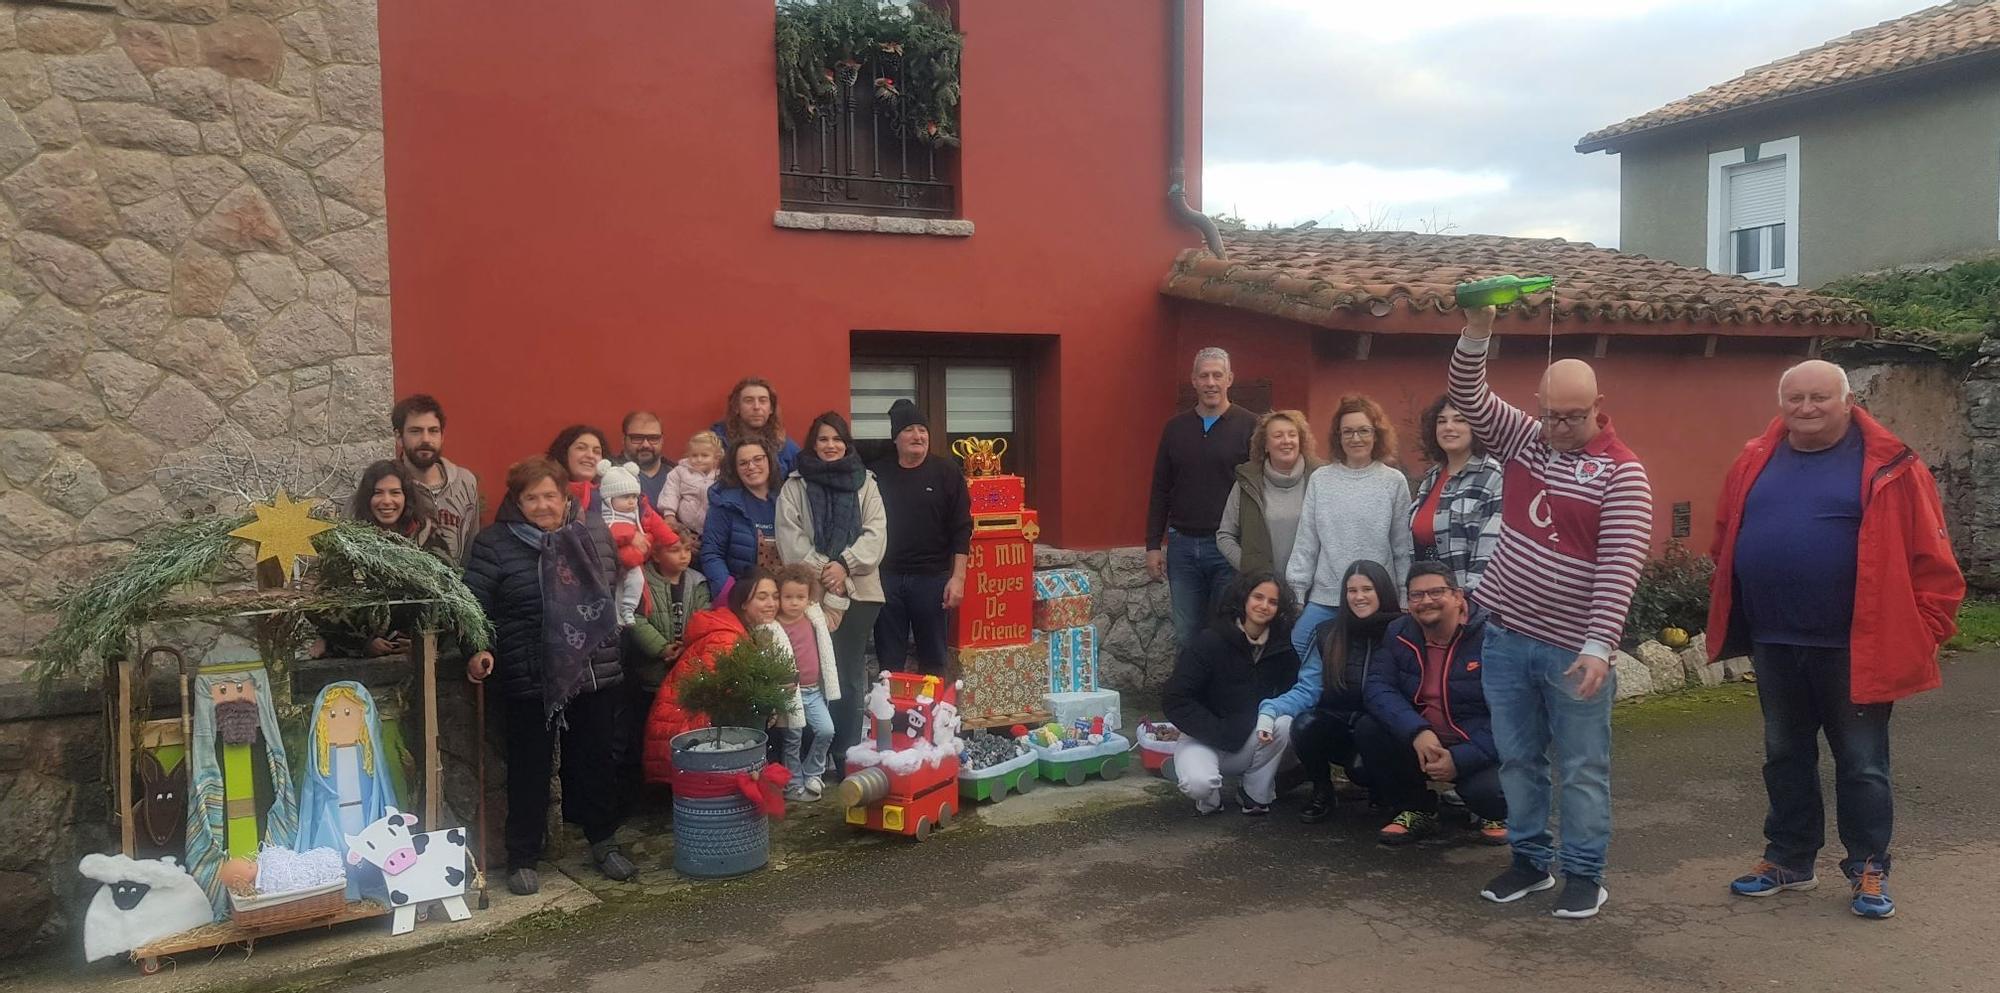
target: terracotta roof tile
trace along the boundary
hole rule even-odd
[[[1812,49],[1745,71],[1742,75],[1633,118],[1586,135],[1577,144],[1578,152],[1594,151],[1631,134],[1834,86],[1861,81],[1960,57],[2000,52],[2000,0],[1962,0],[1929,8],[1855,32]]]
[[[1228,259],[1219,260],[1201,248],[1181,252],[1161,288],[1165,295],[1253,311],[1327,327],[1355,328],[1357,319],[1384,318],[1396,313],[1445,314],[1455,310],[1454,285],[1502,273],[1555,275],[1557,319],[1589,326],[1564,328],[1571,333],[1612,333],[1644,330],[1634,326],[1674,321],[1713,325],[1716,333],[1790,332],[1862,338],[1872,331],[1866,311],[1853,301],[1791,287],[1777,286],[1562,239],[1324,231],[1241,232],[1227,237]]]

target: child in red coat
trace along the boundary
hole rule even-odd
[[[630,626],[643,605],[649,612],[648,593],[642,567],[654,546],[673,544],[677,536],[656,513],[647,513],[642,507],[642,493],[635,464],[615,465],[607,461],[599,465],[598,484],[603,502],[603,514],[616,548],[619,570],[616,584],[618,619],[620,626]]]

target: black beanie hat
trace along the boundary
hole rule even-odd
[[[912,426],[920,425],[929,430],[929,424],[913,401],[906,399],[899,399],[890,407],[889,414],[892,439],[900,436],[902,431]]]

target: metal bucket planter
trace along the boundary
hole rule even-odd
[[[688,797],[678,790],[674,794],[673,830],[675,843],[674,864],[676,871],[696,879],[719,879],[743,875],[764,867],[769,861],[769,827],[765,813],[738,791],[716,798]],[[767,735],[759,730],[729,727],[700,729],[679,734],[670,741],[676,770],[723,775],[758,772],[766,763]],[[712,747],[719,738],[723,748]]]

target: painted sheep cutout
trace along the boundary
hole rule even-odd
[[[468,878],[466,833],[460,828],[416,834],[408,830],[418,824],[418,817],[389,806],[384,816],[356,834],[345,836],[350,864],[370,863],[380,869],[388,886],[390,902],[394,910],[392,935],[406,934],[414,928],[416,909],[421,904],[437,900],[451,921],[468,920],[470,913],[463,896]]]

